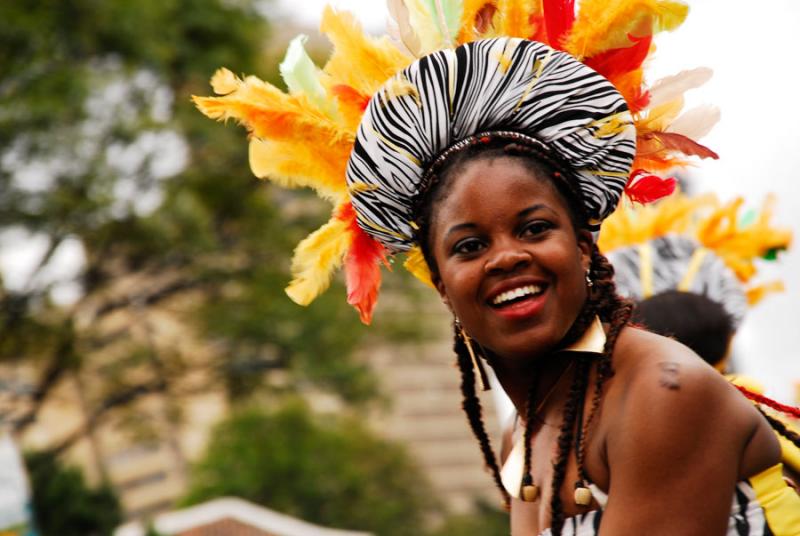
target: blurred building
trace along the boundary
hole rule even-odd
[[[386,392],[392,399],[392,409],[387,415],[376,417],[375,426],[387,436],[407,445],[429,478],[436,492],[452,510],[463,512],[471,509],[478,497],[500,506],[501,497],[485,467],[478,442],[473,435],[461,406],[462,398],[460,387],[461,378],[452,347],[452,333],[447,330],[433,341],[370,348],[370,358]],[[484,420],[496,451],[499,456],[500,440],[500,429],[492,395],[488,392],[481,395]],[[441,314],[431,314],[421,321],[447,327],[449,321]],[[434,310],[444,309],[437,305]]]
[[[126,308],[105,317],[99,331],[110,334],[123,330],[146,345],[139,362],[120,371],[113,370],[130,349],[110,344],[92,357],[91,368],[68,373],[38,412],[37,420],[25,429],[20,441],[25,448],[46,449],[68,445],[64,450],[64,460],[82,467],[90,483],[108,480],[119,495],[127,520],[145,520],[171,510],[188,489],[188,466],[202,454],[214,424],[227,415],[227,399],[218,382],[207,381],[214,368],[208,366],[214,349],[193,343],[190,329],[170,314],[175,304],[148,309],[146,322]],[[461,408],[460,375],[455,364],[448,319],[438,302],[424,307],[419,321],[430,326],[441,326],[441,332],[429,340],[365,347],[361,351],[374,367],[384,393],[391,402],[389,409],[371,415],[373,427],[385,436],[408,446],[440,497],[453,511],[468,511],[479,497],[497,505],[501,499],[484,467],[482,456]],[[122,375],[125,384],[154,385],[153,392],[137,393],[132,403],[101,416],[97,407],[108,399],[109,377]],[[165,363],[160,359],[178,346],[186,357],[185,374],[167,387],[157,383]],[[6,366],[0,370],[0,378],[21,385],[34,385],[36,378],[34,371]],[[499,432],[491,392],[482,395],[486,425],[499,450]],[[311,398],[312,405],[323,411],[336,410],[327,397]],[[5,414],[24,413],[26,404],[7,399]],[[385,307],[401,306],[386,296]]]

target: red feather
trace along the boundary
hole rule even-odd
[[[562,42],[564,37],[571,29],[575,20],[574,0],[543,0],[542,7],[549,45],[559,50],[563,50]]]
[[[682,153],[688,156],[697,156],[701,158],[706,158],[719,159],[719,155],[712,150],[694,141],[686,136],[677,133],[657,131],[644,135],[643,138],[647,141],[655,140],[663,149]]]
[[[352,205],[348,203],[341,210],[337,217],[348,223],[350,232],[352,236],[352,243],[345,259],[345,273],[348,296],[347,301],[359,311],[361,321],[368,326],[371,322],[374,308],[376,304],[381,283],[381,261],[385,261],[385,251],[382,245],[368,235],[358,226]]]
[[[546,24],[542,16],[534,13],[530,15],[529,20],[531,26],[536,28],[535,33],[529,38],[532,40],[542,42],[547,42]]]
[[[635,114],[646,108],[650,104],[651,96],[649,91],[639,88],[636,92],[632,97],[630,101],[628,101],[628,105],[632,114]]]
[[[604,76],[609,79],[635,70],[641,67],[649,52],[652,41],[652,36],[636,37],[628,33],[628,37],[633,44],[629,47],[612,49],[601,53],[585,60],[585,64]]]
[[[625,193],[631,201],[643,204],[651,203],[672,194],[675,190],[677,185],[677,180],[673,178],[664,179],[648,172],[642,169],[637,169],[632,174],[625,189]]]

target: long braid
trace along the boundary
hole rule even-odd
[[[582,433],[578,452],[579,468],[582,472],[582,463],[585,458],[585,450],[589,429],[599,409],[602,397],[604,384],[614,373],[612,362],[612,353],[622,329],[628,324],[633,310],[633,303],[622,298],[617,293],[613,278],[614,270],[607,258],[601,254],[596,244],[593,244],[591,277],[594,284],[590,299],[594,301],[600,318],[610,324],[603,353],[598,362],[591,408]],[[585,475],[580,476],[585,479]]]
[[[524,452],[523,485],[532,484],[531,468],[532,454],[532,436],[535,428],[536,410],[535,405],[537,382],[532,380],[531,386],[526,403],[524,435]],[[584,333],[593,320],[596,313],[593,305],[588,299],[584,306],[562,342],[562,346],[569,346]],[[576,404],[576,410],[582,406],[585,394],[590,368],[590,362],[582,357],[577,359],[578,366],[573,381],[573,385],[569,393],[577,392],[580,400]],[[579,383],[578,387],[574,386],[577,381]],[[568,456],[568,450],[563,456]],[[573,424],[576,419],[573,417]],[[571,442],[571,438],[566,441]],[[560,504],[555,507],[560,508]]]
[[[550,504],[551,516],[551,531],[553,535],[559,536],[563,527],[564,519],[563,505],[560,492],[565,480],[567,464],[573,441],[577,419],[578,409],[584,402],[590,364],[589,360],[583,357],[579,357],[573,379],[564,408],[564,413],[561,427],[557,443],[557,456],[553,463],[553,476],[551,488],[551,500]]]
[[[531,385],[526,403],[524,431],[523,435],[524,449],[523,486],[532,484],[531,468],[532,456],[532,438],[534,429],[534,425],[533,421],[536,415],[536,410],[535,401],[538,383],[535,379],[531,383]]]
[[[593,245],[590,276],[593,282],[588,302],[592,304],[592,308],[602,320],[610,324],[603,353],[597,360],[597,371],[591,408],[586,423],[576,423],[581,428],[580,439],[576,447],[576,456],[579,478],[587,480],[584,465],[586,444],[590,426],[600,406],[604,384],[613,375],[612,354],[619,335],[628,322],[632,312],[632,304],[617,295],[613,277],[613,268],[606,258],[600,253],[596,245]],[[575,423],[567,423],[575,418],[569,414],[571,400],[567,399],[565,414],[558,446],[558,456],[554,464],[553,495],[551,502],[551,531],[554,536],[560,536],[563,527],[564,515],[559,492],[563,482]],[[580,390],[578,403],[583,407],[591,364],[587,361],[585,376],[580,385],[572,385]],[[568,425],[570,429],[569,441],[566,445],[562,445],[562,438],[566,439],[565,431]]]
[[[458,334],[458,330],[454,328],[454,351],[457,357],[457,362],[462,376],[461,387],[463,398],[462,407],[466,414],[472,430],[479,442],[486,466],[490,469],[496,485],[501,492],[506,509],[510,504],[510,498],[501,481],[499,466],[482,418],[482,407],[475,389],[475,374],[469,352],[462,337]]]

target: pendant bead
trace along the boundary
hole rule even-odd
[[[535,485],[531,484],[523,486],[521,493],[521,498],[526,502],[535,502],[539,498],[540,492],[539,487]]]
[[[590,489],[586,487],[577,487],[574,494],[575,503],[580,506],[589,506],[592,501],[592,495]]]

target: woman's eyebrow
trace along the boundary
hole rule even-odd
[[[539,203],[523,209],[517,213],[517,218],[522,218],[531,214],[532,213],[542,210],[546,210],[555,213],[554,209],[545,204]]]
[[[466,222],[468,223],[463,223],[455,225],[449,228],[445,235],[445,239],[450,235],[460,230],[465,229],[473,229],[477,228],[477,224]]]

